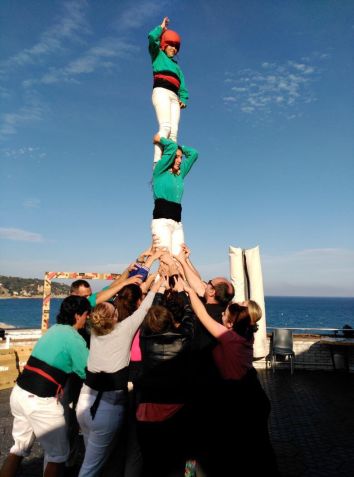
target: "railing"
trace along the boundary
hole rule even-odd
[[[5,332],[4,336],[0,342],[0,349],[9,349],[11,341],[13,342],[20,341],[29,341],[38,340],[42,335],[41,329],[25,328],[2,328]]]
[[[333,334],[334,336],[343,335],[343,331],[344,332],[352,331],[349,328],[349,330],[341,328],[332,328],[300,327],[295,327],[279,326],[275,326],[273,327],[267,327],[267,332],[271,332],[272,330],[282,328],[291,330],[296,331],[294,330],[301,331],[305,331],[307,332],[303,334],[310,334],[309,331],[313,332],[317,332],[315,333],[321,335]]]

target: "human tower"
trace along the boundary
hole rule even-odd
[[[168,29],[169,20],[166,16],[160,25],[154,28],[148,35],[149,43],[149,52],[152,60],[153,74],[153,84],[152,101],[160,129],[154,137],[153,182],[154,207],[151,228],[152,234],[159,247],[167,248],[174,255],[178,254],[184,241],[184,233],[181,219],[182,209],[181,202],[184,190],[184,179],[191,169],[198,157],[197,151],[191,147],[177,145],[177,137],[181,110],[186,108],[188,96],[183,73],[176,60],[176,56],[180,49],[181,43],[180,35],[172,30]]]

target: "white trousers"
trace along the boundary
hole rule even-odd
[[[12,434],[15,442],[9,452],[19,456],[27,456],[30,452],[35,439],[37,438],[44,450],[45,455],[44,459],[45,463],[51,462],[56,463],[62,463],[66,461],[69,454],[69,444],[67,436],[67,431],[64,416],[64,409],[61,403],[57,401],[56,397],[43,398],[24,390],[16,384],[10,396],[10,403],[11,411],[14,417]]]
[[[177,138],[180,115],[180,107],[177,95],[173,91],[160,87],[153,88],[152,101],[156,114],[159,125],[159,129],[158,133],[161,137],[168,138],[177,143]],[[154,164],[161,159],[162,149],[159,145],[154,145]]]
[[[162,218],[160,219],[153,219],[151,225],[151,229],[153,237],[155,234],[154,240],[158,247],[166,247],[174,255],[178,255],[181,249],[181,246],[184,242],[184,234],[182,222],[177,222],[171,219],[166,219]]]
[[[100,402],[94,420],[91,416],[90,409],[96,398],[96,394],[87,394],[82,389],[76,409],[77,417],[83,436],[86,450],[84,460],[78,477],[93,477],[99,475],[103,465],[109,454],[110,446],[116,433],[123,425],[125,414],[126,405],[107,402],[103,396]]]

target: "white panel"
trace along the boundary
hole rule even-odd
[[[266,318],[263,283],[262,272],[259,248],[258,246],[250,249],[246,249],[244,253],[245,253],[247,269],[249,278],[249,284],[250,288],[249,293],[249,298],[257,302],[262,309],[263,317],[257,322],[259,329],[255,334],[254,353],[254,357],[259,358],[266,356],[269,350],[267,345],[266,326]]]
[[[230,267],[230,279],[235,289],[235,295],[232,301],[235,302],[241,302],[247,299],[246,293],[245,280],[244,270],[243,263],[243,253],[241,248],[231,246],[229,247]]]

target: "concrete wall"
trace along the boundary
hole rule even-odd
[[[319,342],[323,337],[316,335],[299,335],[293,335],[295,358],[295,369],[304,369],[315,370],[317,369],[333,371],[334,369],[331,354],[332,350],[335,363],[337,369],[345,369],[347,360],[350,372],[354,372],[354,346],[329,346]],[[267,358],[263,358],[254,362],[255,368],[263,368],[270,365],[269,360],[267,363]],[[290,368],[289,362],[281,362],[277,361],[277,368]],[[268,343],[268,348],[270,351],[270,333],[267,337]]]

